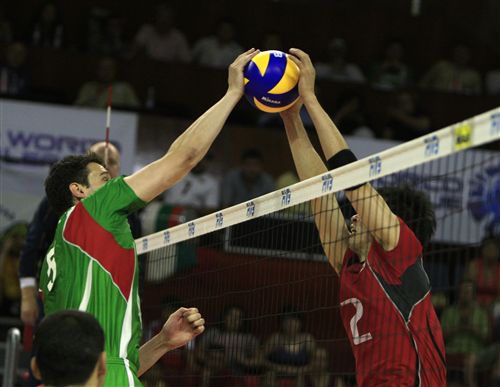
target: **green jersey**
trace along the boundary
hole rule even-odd
[[[138,294],[138,265],[134,242],[127,219],[128,215],[145,204],[124,181],[122,176],[108,182],[94,193],[71,208],[60,218],[53,243],[43,263],[40,279],[40,288],[43,293],[46,315],[65,309],[76,309],[88,312],[95,316],[103,328],[105,335],[105,349],[107,357],[107,368],[106,385],[114,386],[131,385],[141,385],[136,375],[139,367],[138,351],[142,332],[141,321],[140,302]]]

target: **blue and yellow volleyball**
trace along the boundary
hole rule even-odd
[[[257,54],[248,64],[244,70],[245,92],[245,96],[253,106],[265,112],[274,113],[283,111],[291,107],[297,100],[299,96],[298,89],[298,83],[300,71],[296,64],[290,59],[286,53],[275,50],[269,50]]]

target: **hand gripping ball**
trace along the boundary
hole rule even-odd
[[[289,108],[296,102],[299,96],[298,89],[298,82],[300,71],[296,64],[288,58],[287,54],[283,52],[274,50],[269,50],[257,54],[247,65],[244,70],[245,92],[245,96],[252,105],[265,112],[274,113],[280,112]]]

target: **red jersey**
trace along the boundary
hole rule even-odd
[[[400,235],[398,245],[391,251],[386,252],[377,242],[373,241],[366,260],[363,264],[351,250],[346,250],[340,276],[340,293],[341,317],[350,341],[356,362],[357,382],[359,386],[427,386],[437,387],[446,385],[446,373],[444,343],[441,327],[431,302],[429,278],[423,268],[422,255],[422,245],[405,223],[400,218]]]

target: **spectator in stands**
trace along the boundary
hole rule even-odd
[[[480,73],[470,66],[471,53],[470,52],[470,47],[464,44],[458,44],[453,49],[452,61],[444,60],[440,61],[432,67],[424,76],[420,82],[421,87],[431,89],[442,91],[446,91],[464,94],[476,95],[481,93],[482,86]]]
[[[305,375],[310,371],[316,351],[316,343],[314,337],[310,334],[303,331],[303,323],[301,315],[295,312],[290,308],[285,308],[281,320],[281,326],[279,331],[271,335],[263,346],[263,352],[262,356],[266,369],[264,380],[264,387],[271,387],[276,385],[276,379],[283,378],[292,379],[296,380],[296,386],[301,387],[305,386]]]
[[[31,361],[31,367],[37,378],[43,381],[45,386],[68,386],[73,385],[93,387],[103,386],[106,373],[106,355],[104,350],[105,340],[104,333],[98,321],[89,313],[78,311],[63,311],[54,314],[44,319],[36,331],[33,345],[34,355]]]
[[[0,240],[0,315],[18,316],[20,309],[20,292],[18,272],[19,264],[19,259],[21,250],[26,238],[27,226],[25,223],[16,223],[8,228]]]
[[[317,63],[316,68],[316,74],[318,78],[340,82],[346,82],[361,83],[365,81],[365,78],[360,68],[356,64],[347,62],[347,48],[345,40],[340,38],[333,38],[329,44],[327,49],[328,57],[328,62],[322,63]]]
[[[261,46],[261,50],[274,50],[285,51],[286,49],[283,43],[282,39],[280,35],[277,31],[271,31],[267,33],[266,33],[263,39]]]
[[[487,311],[477,304],[475,297],[475,290],[474,283],[469,280],[464,280],[459,286],[459,290],[458,299],[456,303],[444,309],[441,320],[446,347],[447,354],[458,354],[465,355],[474,353],[483,348],[489,337],[490,329]]]
[[[388,120],[386,126],[386,131],[390,131],[390,136],[391,138],[403,141],[407,141],[422,135],[428,132],[430,128],[430,118],[422,112],[417,106],[417,100],[415,95],[408,91],[403,90],[396,93],[393,105],[387,108],[387,114]]]
[[[13,39],[13,35],[12,24],[8,19],[5,13],[4,7],[0,4],[0,44],[6,44],[11,43]]]
[[[202,336],[196,351],[197,355],[197,362],[201,365],[202,373],[202,386],[210,386],[210,379],[219,374],[234,375],[240,375],[254,368],[258,365],[257,355],[258,349],[258,341],[256,337],[249,333],[245,332],[244,325],[244,314],[242,308],[235,306],[229,306],[223,314],[223,324],[221,328],[218,327],[207,329],[206,333]]]
[[[92,7],[91,14],[88,22],[87,45],[89,52],[106,56],[117,57],[124,57],[127,53],[129,49],[124,29],[125,19],[118,14],[109,11],[100,7]]]
[[[174,13],[167,3],[161,3],[155,7],[154,24],[146,24],[141,27],[135,37],[132,49],[132,55],[135,55],[141,51],[145,52],[147,56],[153,59],[166,62],[190,62],[191,55],[187,41],[183,33],[174,27]]]
[[[26,66],[27,50],[23,43],[15,42],[8,45],[6,49],[5,59],[5,64],[0,64],[0,94],[15,96],[26,96],[29,91],[31,82],[29,73]]]
[[[172,387],[180,385],[187,380],[185,379],[180,381],[181,384],[169,384],[170,380],[165,379],[169,377],[158,362],[141,377],[141,381],[144,387]]]
[[[371,72],[370,81],[374,87],[388,90],[401,88],[410,84],[411,80],[411,73],[408,65],[403,62],[404,50],[402,42],[398,40],[392,40],[387,45],[384,51],[384,56],[381,62],[373,65]]]
[[[126,82],[116,80],[116,63],[114,59],[107,57],[101,59],[98,64],[97,73],[97,80],[84,83],[80,89],[76,100],[75,105],[91,107],[97,107],[102,108],[107,106],[109,87],[112,87],[112,105],[117,107],[136,108],[141,105],[131,85]]]
[[[482,349],[477,352],[472,354],[466,358],[465,367],[465,379],[467,387],[476,387],[481,385],[477,379],[481,379],[485,383],[482,385],[499,386],[500,384],[500,292],[499,297],[496,303],[496,307],[493,314],[494,328],[493,340]]]
[[[246,149],[242,154],[240,167],[230,170],[225,176],[222,182],[221,188],[222,206],[227,207],[246,201],[270,192],[274,190],[275,185],[272,177],[263,170],[263,158],[260,150],[253,149]]]
[[[343,133],[350,135],[353,135],[367,137],[374,137],[374,134],[370,126],[368,117],[365,111],[365,104],[363,96],[355,91],[347,91],[341,94],[337,102],[338,109],[334,115],[336,123]]]
[[[488,308],[492,306],[494,300],[500,292],[500,242],[497,236],[491,235],[484,238],[481,244],[479,257],[471,261],[467,269],[467,277],[474,282],[476,289],[477,301],[483,306]]]
[[[327,348],[317,347],[315,351],[313,360],[311,364],[309,377],[310,381],[310,385],[313,387],[329,387],[330,385],[331,376],[329,372],[329,358]]]
[[[59,9],[54,2],[49,0],[44,2],[41,7],[39,12],[35,15],[35,20],[31,29],[30,44],[35,47],[58,49],[62,48],[64,44],[64,29]]]
[[[233,62],[236,57],[244,51],[242,47],[235,39],[235,30],[233,20],[226,19],[219,22],[217,26],[215,35],[202,38],[195,43],[192,52],[192,57],[194,62],[202,66],[214,68],[224,69]]]
[[[164,201],[169,204],[174,205],[180,205],[195,210],[200,215],[205,215],[214,211],[219,207],[220,193],[220,182],[209,170],[209,163],[212,156],[209,154],[178,183],[166,192],[164,196]]]
[[[485,81],[485,85],[486,91],[488,95],[496,96],[500,95],[500,68],[498,68],[490,71],[486,74]]]

